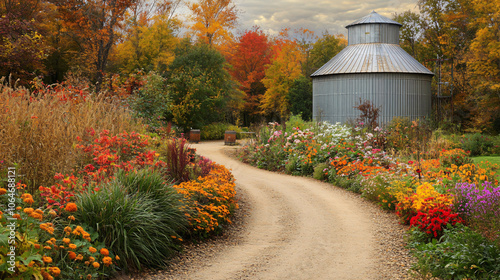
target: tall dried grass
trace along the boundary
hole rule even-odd
[[[74,148],[77,136],[84,137],[86,129],[93,128],[97,131],[107,129],[113,134],[125,131],[130,131],[142,132],[142,126],[133,120],[131,114],[128,109],[120,105],[120,101],[94,97],[83,90],[76,89],[70,86],[60,86],[48,88],[34,93],[26,89],[0,85],[0,174],[4,173],[7,167],[17,165],[18,180],[28,185],[32,193],[39,185],[49,186],[54,182],[53,178],[56,172],[69,173],[75,165],[78,156]]]

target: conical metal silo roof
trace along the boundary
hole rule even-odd
[[[359,73],[409,73],[435,75],[433,73],[407,53],[398,45],[392,44],[358,44],[348,46],[344,49],[328,62],[311,75],[312,77],[317,76],[338,74]]]
[[[357,29],[358,32],[352,32],[358,36],[365,36],[370,32],[365,32],[365,28],[358,25],[367,25],[366,30],[372,30],[381,37],[385,38],[383,32],[392,32],[393,38],[390,42],[379,43],[380,42],[361,43],[369,40],[349,40],[357,43],[350,44],[328,62],[312,74],[311,77],[329,75],[359,73],[404,73],[434,75],[434,73],[429,70],[406,52],[395,42],[398,42],[398,30],[401,25],[397,22],[382,16],[373,11],[372,13],[346,26],[349,30]],[[385,29],[381,26],[388,26],[392,29]],[[376,37],[370,37],[369,39],[378,38]],[[368,28],[373,26],[373,29]]]
[[[346,28],[356,25],[365,24],[371,24],[375,23],[386,24],[391,24],[401,26],[403,25],[399,23],[386,17],[382,16],[374,11],[373,10],[370,14],[361,18],[346,26]]]

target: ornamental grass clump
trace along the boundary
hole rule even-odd
[[[83,137],[87,129],[92,127],[99,131],[103,129],[108,129],[112,135],[124,131],[142,131],[141,126],[135,121],[127,108],[123,107],[121,101],[110,98],[103,98],[90,94],[87,87],[81,89],[62,84],[57,84],[49,87],[40,89],[35,93],[23,88],[16,88],[0,85],[0,131],[2,131],[2,142],[0,146],[0,154],[6,166],[18,165],[18,169],[28,187],[28,191],[33,194],[40,185],[49,186],[54,182],[53,176],[56,172],[69,173],[78,161],[78,154],[74,152],[74,147],[77,137]]]
[[[171,185],[164,182],[160,174],[145,169],[127,175],[123,172],[119,172],[116,179],[103,186],[102,190],[95,192],[88,191],[78,196],[77,202],[79,211],[74,214],[77,220],[94,228],[99,235],[98,239],[122,258],[123,269],[135,268],[140,269],[144,266],[151,267],[164,267],[166,259],[179,249],[179,238],[186,228],[187,224],[182,196],[172,189]]]

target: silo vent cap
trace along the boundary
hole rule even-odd
[[[361,18],[346,26],[346,28],[348,28],[352,26],[364,24],[389,24],[401,26],[403,25],[399,23],[386,17],[380,15],[374,11],[373,10],[370,14]]]

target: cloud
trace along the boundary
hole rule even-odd
[[[318,1],[312,0],[234,0],[236,6],[240,11],[240,16],[238,30],[246,30],[258,25],[264,31],[272,35],[287,27],[293,29],[306,28],[312,30],[318,35],[327,30],[331,34],[347,34],[345,26],[364,16],[368,15],[373,10],[382,15],[391,18],[394,13],[399,13],[408,10],[416,10],[417,6],[417,0],[331,0],[322,0]]]

